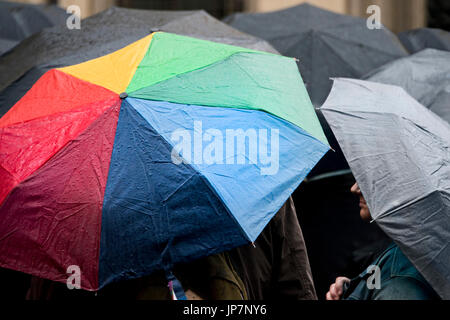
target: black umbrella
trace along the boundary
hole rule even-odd
[[[450,32],[444,30],[431,28],[422,28],[403,32],[398,35],[400,40],[407,50],[412,53],[415,53],[424,49],[428,48],[432,48],[440,50],[450,51]]]
[[[73,65],[102,56],[117,50],[157,30],[181,34],[214,41],[237,45],[254,49],[276,53],[276,50],[264,41],[238,31],[215,19],[203,11],[158,11],[127,9],[114,7],[94,16],[81,21],[81,30],[72,30],[56,27],[47,29],[25,40],[6,56],[0,59],[0,116],[6,113],[31,87],[45,72],[52,68]]]
[[[364,78],[371,81],[400,86],[422,104],[445,120],[450,123],[450,52],[431,49],[426,49],[415,54],[389,63],[375,70]]]
[[[65,24],[68,15],[64,10],[54,5],[33,5],[29,4],[0,1],[0,56],[10,50],[23,40],[28,37],[40,31],[44,28]]]

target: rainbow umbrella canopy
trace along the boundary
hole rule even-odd
[[[294,60],[283,56],[157,31],[109,55],[79,64],[47,71],[31,88],[0,120],[0,266],[24,272],[55,281],[66,282],[68,266],[79,266],[81,273],[81,288],[96,291],[111,282],[147,275],[157,270],[169,271],[176,263],[187,262],[254,241],[268,222],[329,148]]]

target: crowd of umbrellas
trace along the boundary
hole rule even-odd
[[[173,265],[251,243],[292,193],[304,232],[319,295],[340,272],[348,271],[365,254],[355,250],[390,236],[443,299],[450,299],[450,143],[450,33],[434,29],[413,30],[396,35],[385,28],[368,30],[365,19],[337,14],[306,4],[275,12],[251,14],[238,13],[219,21],[203,11],[161,11],[112,8],[82,21],[80,31],[65,28],[66,12],[54,6],[37,7],[0,2],[0,200],[0,266],[63,282],[67,265],[79,265],[85,270],[82,288],[95,291],[111,282],[143,276],[157,269],[171,270]],[[214,128],[241,129],[280,127],[279,173],[270,177],[259,175],[259,165],[233,167],[201,162],[175,164],[170,161],[170,133],[181,127],[189,132],[197,131],[192,119],[203,122],[203,131]],[[353,175],[364,193],[376,225],[361,226],[358,221],[358,205],[348,192]],[[335,247],[325,245],[330,229],[339,230]]]

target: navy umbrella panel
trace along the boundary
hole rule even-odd
[[[386,234],[393,239],[440,296],[445,299],[450,299],[450,209],[450,125],[418,102],[400,87],[353,79],[335,79],[333,88],[327,100],[321,108],[339,142],[370,209],[372,217]]]
[[[8,39],[4,39],[0,38],[0,55],[1,55],[6,52],[15,47],[19,42],[16,40]]]

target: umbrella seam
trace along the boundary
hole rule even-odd
[[[364,43],[358,43],[354,41],[346,39],[341,39],[334,35],[329,33],[325,30],[322,30],[318,31],[318,32],[335,40],[336,40],[344,42],[358,46],[362,46],[371,50],[383,53],[392,57],[398,57],[400,56],[400,52],[397,54],[384,51],[380,50],[379,48],[373,47]],[[405,57],[407,56],[407,52],[403,52],[403,56],[400,57]],[[401,46],[399,49],[403,49]]]
[[[419,198],[410,201],[406,203],[402,204],[398,207],[392,210],[385,212],[380,213],[377,217],[373,218],[372,222],[373,221],[378,222],[378,220],[382,219],[394,213],[418,202],[428,197],[434,193],[438,192],[439,193],[447,193],[446,190],[438,189],[437,189],[427,193]]]
[[[177,74],[173,76],[150,84],[139,88],[132,91],[128,92],[130,96],[134,93],[145,88],[149,88],[164,82],[189,73],[201,70],[206,69],[212,66],[223,62],[230,59],[232,56],[244,53],[247,54],[255,54],[270,55],[275,56],[279,58],[286,59],[293,59],[282,55],[261,51],[243,48],[246,49],[238,52],[235,52],[225,57],[220,60],[214,61],[209,64],[205,65],[183,72]],[[148,52],[149,54],[154,39],[149,46]],[[140,63],[136,70],[137,71],[140,67]],[[131,81],[129,86],[133,81],[134,75]],[[242,47],[236,47],[241,48]]]
[[[251,53],[252,52],[237,52],[220,61],[217,61],[207,66],[180,74],[170,78],[143,88],[134,91],[130,93],[129,97],[136,99],[140,99],[150,101],[161,101],[179,104],[186,104],[179,101],[175,101],[174,99],[168,100],[158,100],[154,97],[150,98],[147,98],[139,96],[133,96],[133,92],[134,93],[145,88],[150,88],[155,85],[159,84],[166,81],[169,81],[177,77],[185,75],[192,72],[199,71],[204,69],[209,68],[214,65],[223,63],[235,55]],[[322,141],[314,136],[303,128],[288,119],[282,118],[275,114],[271,112],[261,109],[263,108],[258,106],[252,107],[247,105],[240,107],[232,106],[234,107],[228,106],[218,105],[196,104],[197,106],[210,107],[216,107],[236,109],[247,110],[254,110],[267,113],[277,118],[290,123],[295,126],[300,128],[313,138],[321,142],[322,144],[327,145]],[[271,55],[282,57],[286,59],[293,59],[288,57],[273,54]],[[320,121],[316,118],[318,123]],[[323,135],[326,140],[325,134]],[[257,51],[256,54],[260,54]],[[300,78],[301,76],[299,72]]]
[[[206,185],[213,193],[218,198],[226,210],[228,214],[235,222],[243,235],[250,243],[252,241],[251,240],[249,236],[242,227],[239,223],[234,215],[233,215],[228,207],[222,198],[211,184],[209,180],[192,164],[190,163],[184,162],[185,164],[186,165],[190,167],[203,181]],[[133,108],[139,116],[156,132],[158,132],[149,121],[142,116],[140,112],[138,112],[133,106]],[[172,143],[167,140],[163,135],[159,135],[169,146],[173,147]],[[132,107],[130,103],[129,105]]]

